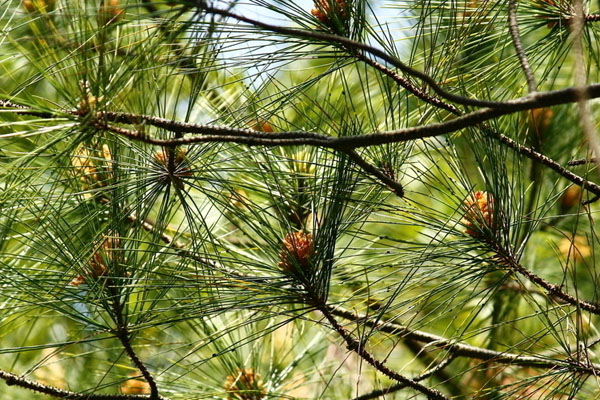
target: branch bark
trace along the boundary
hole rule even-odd
[[[328,309],[332,315],[341,317],[350,321],[359,322],[364,325],[392,335],[410,339],[429,344],[434,347],[447,351],[458,357],[465,357],[495,363],[550,369],[562,368],[578,372],[592,375],[596,375],[600,374],[600,364],[595,364],[588,365],[573,361],[559,360],[536,356],[524,356],[512,353],[495,351],[470,345],[429,333],[416,330],[412,330],[405,326],[399,324],[386,321],[374,321],[370,319],[365,315],[361,315],[338,307],[330,307]]]
[[[521,39],[518,24],[516,13],[517,12],[518,0],[509,0],[508,15],[508,22],[509,30],[515,50],[520,62],[521,67],[526,77],[529,92],[532,93],[537,91],[537,85],[534,74],[528,61]]]
[[[57,398],[64,398],[76,400],[138,400],[143,399],[150,400],[152,399],[151,395],[105,394],[81,393],[64,390],[59,388],[47,385],[27,379],[6,371],[0,370],[0,377],[8,386],[16,386],[30,390],[35,392],[45,394]],[[160,396],[156,398],[162,400],[168,400],[167,398]]]
[[[376,359],[367,351],[362,343],[352,337],[350,333],[340,325],[330,311],[330,308],[322,300],[314,299],[313,306],[319,310],[328,321],[332,327],[342,338],[346,343],[348,349],[358,354],[365,361],[390,378],[398,382],[405,387],[410,387],[426,395],[429,399],[444,400],[450,400],[437,390],[429,388],[417,382],[416,380],[408,378],[390,369],[382,362]]]
[[[407,385],[400,383],[384,389],[378,389],[364,395],[358,396],[352,400],[369,400],[377,398],[404,389]],[[441,371],[449,365],[455,358],[455,356],[452,356],[441,362],[436,366],[426,371],[413,379],[415,382],[419,382]]]
[[[304,38],[324,42],[328,44],[336,44],[345,49],[361,50],[385,61],[405,73],[421,80],[431,87],[438,95],[452,102],[459,104],[478,107],[494,107],[501,106],[506,103],[470,98],[447,92],[430,76],[407,65],[397,58],[375,47],[341,36],[320,31],[310,30],[303,30],[275,25],[270,24],[259,21],[225,10],[206,5],[204,1],[198,1],[196,5],[201,10],[207,13],[228,17],[268,31],[298,38]]]

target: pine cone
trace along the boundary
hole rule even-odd
[[[289,272],[293,272],[299,267],[304,270],[310,268],[312,263],[312,259],[315,253],[312,235],[301,232],[294,232],[286,235],[283,241],[282,251],[279,253],[280,259],[278,266],[283,270]]]
[[[260,375],[254,372],[254,370],[250,368],[244,369],[237,369],[235,374],[231,375],[226,378],[224,386],[228,396],[228,399],[233,400],[260,400],[266,398],[266,389],[260,378]]]
[[[492,195],[484,191],[478,191],[471,194],[464,201],[462,206],[464,213],[461,223],[466,228],[464,232],[472,236],[480,236],[483,229],[486,227],[490,229],[494,227],[494,199]]]

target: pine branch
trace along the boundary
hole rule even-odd
[[[302,30],[269,24],[236,14],[230,11],[221,9],[206,5],[204,1],[201,0],[195,5],[201,10],[207,13],[229,17],[241,22],[247,23],[256,27],[280,34],[338,45],[346,49],[352,49],[352,51],[362,50],[387,62],[407,74],[415,77],[421,80],[427,84],[440,96],[452,102],[464,105],[479,107],[495,107],[504,105],[506,103],[470,98],[450,93],[446,91],[430,76],[407,65],[397,58],[381,50],[366,44],[341,36],[323,32],[311,30]]]
[[[573,160],[568,162],[567,165],[572,166],[576,166],[583,165],[591,163],[595,163],[597,162],[595,158],[591,158],[589,159],[585,158],[583,159],[579,159]]]
[[[357,153],[353,149],[329,144],[336,141],[330,137],[323,135],[317,135],[322,139],[310,139],[317,134],[310,134],[310,138],[286,139],[287,133],[273,134],[267,134],[260,132],[242,130],[247,136],[223,135],[219,135],[169,139],[156,139],[148,137],[145,133],[100,123],[95,123],[98,129],[106,130],[137,141],[168,147],[194,143],[225,142],[244,144],[251,146],[257,145],[268,146],[311,145],[334,149],[349,155],[354,162],[366,172],[374,176],[390,188],[393,193],[402,198],[404,194],[402,185],[386,175],[381,171],[366,161]],[[279,137],[282,139],[274,139],[270,136]],[[224,130],[228,128],[221,128]]]
[[[384,389],[378,389],[364,395],[358,396],[352,400],[369,400],[377,398],[406,388],[405,384],[400,383]],[[456,357],[452,354],[450,357],[441,362],[437,365],[418,376],[412,379],[416,382],[419,382],[441,371],[449,365]]]
[[[416,87],[407,79],[399,75],[387,67],[373,60],[358,52],[350,52],[356,59],[360,60],[393,79],[396,83],[404,88],[417,97],[428,103],[437,107],[448,111],[456,115],[460,114],[459,110],[453,105],[445,102],[424,92],[424,91]]]
[[[531,148],[521,145],[510,138],[497,132],[487,131],[494,137],[509,147],[526,156],[553,170],[566,179],[600,197],[600,185],[588,180],[587,180],[565,168],[557,162],[550,158],[538,152]]]
[[[126,326],[122,325],[115,333],[119,339],[129,357],[133,362],[149,385],[150,387],[151,393],[149,396],[149,400],[158,400],[162,397],[159,394],[157,385],[153,377],[145,365],[138,356],[134,350],[131,344],[130,338],[130,334]]]
[[[406,387],[412,388],[424,394],[430,399],[450,400],[437,390],[426,387],[414,380],[406,377],[390,369],[382,362],[374,358],[372,354],[365,349],[363,344],[353,338],[351,334],[339,324],[330,311],[330,308],[321,300],[313,299],[312,305],[320,311],[329,322],[334,330],[339,334],[346,343],[348,349],[356,353],[365,361],[390,378],[395,380]]]
[[[344,152],[348,154],[353,161],[366,172],[372,175],[389,187],[389,189],[399,197],[404,197],[404,191],[402,185],[397,182],[379,169],[369,163],[365,160],[354,150]]]
[[[141,360],[133,348],[131,344],[130,332],[129,332],[123,311],[124,306],[120,299],[120,295],[111,279],[110,278],[106,288],[109,293],[112,300],[112,307],[117,326],[113,331],[116,337],[118,338],[130,359],[138,369],[150,387],[151,393],[149,397],[150,400],[159,400],[160,398],[157,385],[153,377],[145,365]]]
[[[537,85],[534,74],[529,63],[521,40],[516,13],[517,11],[517,4],[518,0],[509,0],[508,15],[508,22],[509,30],[517,56],[518,56],[522,69],[525,74],[530,94],[537,91]]]
[[[589,312],[593,314],[600,315],[600,304],[578,299],[578,298],[563,291],[559,285],[552,284],[521,265],[513,256],[509,255],[497,248],[497,246],[493,246],[501,264],[512,270],[514,270],[527,279],[545,289],[550,295],[562,300],[567,303],[581,309]]]
[[[504,352],[499,352],[462,343],[444,337],[421,331],[410,329],[400,324],[388,322],[374,322],[364,315],[356,314],[338,307],[329,306],[328,309],[331,314],[341,317],[350,321],[359,322],[367,326],[393,335],[423,343],[430,344],[437,348],[446,350],[456,357],[464,357],[504,364],[552,369],[557,368],[567,368],[581,373],[594,374],[600,374],[600,365],[593,364],[588,367],[577,363],[534,356],[525,356]],[[197,259],[196,255],[185,248],[185,244],[173,240],[172,236],[162,233],[161,238],[166,244],[177,249],[183,255],[190,258]],[[263,281],[234,270],[208,263],[213,269],[244,280]],[[156,233],[156,227],[148,221],[142,221],[145,230]],[[524,268],[518,267],[527,275],[533,275]],[[207,263],[205,259],[200,259],[203,263]],[[136,218],[133,222],[139,222]],[[546,282],[546,285],[553,285]]]
[[[45,394],[57,398],[64,398],[76,400],[133,400],[149,399],[169,400],[163,396],[153,397],[151,395],[107,394],[99,394],[79,393],[65,390],[44,384],[29,380],[12,373],[6,371],[0,370],[0,379],[4,380],[8,386],[16,386],[27,389],[35,392]]]
[[[416,330],[412,330],[405,326],[395,323],[386,321],[382,322],[377,322],[370,319],[366,316],[351,312],[342,308],[329,306],[329,310],[331,314],[341,317],[350,321],[357,322],[364,325],[395,336],[406,338],[429,344],[434,347],[445,350],[458,357],[464,357],[502,364],[549,369],[566,369],[581,373],[593,375],[600,374],[600,364],[594,364],[588,365],[572,361],[556,360],[543,357],[533,356],[526,356],[505,352],[499,352],[470,345],[429,333]]]
[[[275,146],[308,145],[330,148],[348,153],[353,149],[377,145],[407,141],[451,133],[503,115],[521,111],[578,101],[578,87],[546,92],[539,92],[532,96],[524,97],[510,102],[511,106],[500,109],[482,109],[445,122],[385,132],[338,138],[310,132],[298,131],[273,133],[259,132],[252,130],[210,125],[184,123],[151,116],[109,112],[98,113],[97,128],[111,131],[134,140],[156,145],[168,147],[197,143],[218,142],[227,142],[250,145]],[[600,197],[600,185],[585,179],[571,172],[552,159],[528,147],[519,144],[506,136],[488,129],[488,132],[505,144],[529,158],[550,168],[573,183],[583,188]],[[191,133],[204,135],[199,137],[186,137],[171,139],[155,139],[140,131],[135,131],[108,125],[103,121],[137,124],[145,123],[176,133]],[[1,101],[0,106],[16,109],[19,113],[47,118],[63,117],[62,112],[39,112],[28,107],[7,101]],[[600,97],[600,84],[595,84],[585,88],[590,98]],[[383,181],[388,186],[392,188],[400,184]],[[78,115],[78,111],[71,111],[71,115]]]
[[[232,142],[250,145],[274,146],[303,144],[327,147],[337,149],[353,149],[426,138],[443,135],[467,128],[474,127],[483,122],[502,116],[533,109],[577,102],[580,88],[572,88],[543,92],[509,101],[499,108],[486,108],[460,116],[449,121],[395,130],[361,135],[336,138],[311,132],[289,132],[269,133],[226,127],[173,123],[165,120],[139,116],[142,121],[156,123],[157,127],[173,129],[173,132],[202,134],[202,137],[186,137],[178,139],[153,139],[142,132],[130,131],[121,131],[120,128],[102,125],[102,120],[96,120],[97,127],[110,130],[128,137],[148,143],[163,146],[175,146],[195,143],[216,142]],[[108,121],[114,118],[115,122],[130,120],[131,116],[117,113],[100,113],[103,120]],[[590,99],[600,97],[600,84],[594,84],[586,87]]]

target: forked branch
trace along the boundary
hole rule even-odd
[[[382,362],[374,358],[372,354],[365,349],[364,345],[357,340],[344,328],[340,325],[330,311],[330,308],[320,300],[314,300],[312,305],[319,310],[328,321],[332,327],[346,343],[348,349],[356,353],[365,361],[390,378],[398,382],[405,387],[410,387],[426,395],[429,399],[444,400],[449,400],[447,397],[437,390],[425,386],[413,379],[408,378],[392,370]]]

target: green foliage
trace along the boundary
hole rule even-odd
[[[160,395],[170,399],[350,399],[399,383],[359,352],[363,348],[393,371],[411,379],[451,360],[419,383],[453,398],[590,399],[598,393],[597,316],[579,302],[598,303],[598,237],[595,221],[598,211],[593,192],[497,138],[502,135],[564,166],[572,159],[591,157],[595,150],[580,126],[579,106],[566,98],[548,107],[517,111],[443,135],[350,148],[299,142],[280,145],[246,145],[252,134],[266,140],[310,132],[338,139],[447,122],[479,108],[454,102],[456,114],[423,99],[439,96],[428,84],[365,51],[309,34],[331,34],[370,44],[429,76],[449,93],[502,102],[529,94],[508,27],[507,0],[317,1],[314,5],[285,0],[205,3],[201,1],[144,1],[6,0],[1,6],[0,99],[24,106],[0,108],[0,369],[47,385],[83,394],[151,394],[144,367],[155,381]],[[542,92],[575,85],[572,24],[575,4],[567,0],[521,0],[516,14],[525,50]],[[587,84],[599,80],[598,3],[585,1],[587,19],[581,35]],[[308,32],[308,36],[273,31],[206,10],[206,6],[250,16],[255,10],[259,20]],[[1,399],[49,399],[0,376]],[[595,163],[566,167],[587,181],[600,181]],[[405,197],[396,196],[380,177],[356,161],[359,156],[379,174],[403,185]],[[391,390],[385,399],[427,398],[415,387]],[[206,142],[157,145],[150,140],[184,140],[207,136]],[[537,276],[577,299],[570,301],[535,280]],[[393,332],[377,324],[385,321],[402,326]],[[186,123],[200,128],[194,134],[178,129]],[[597,120],[598,104],[592,99],[589,115]],[[344,318],[344,310],[365,318]],[[474,346],[471,354],[456,344]],[[329,310],[343,328],[331,323]],[[361,345],[354,348],[344,333]]]

